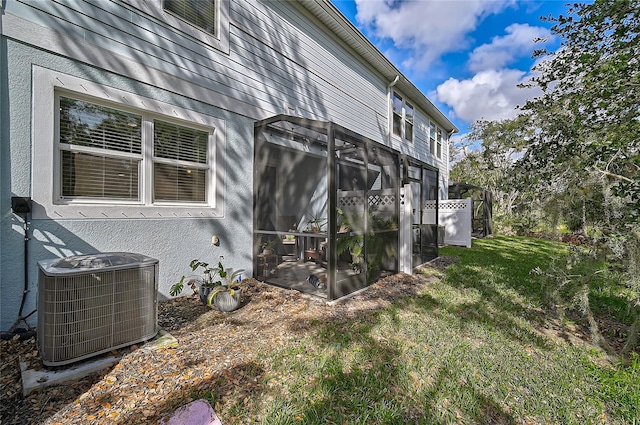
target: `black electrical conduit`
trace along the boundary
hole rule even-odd
[[[12,197],[12,209],[15,214],[21,216],[23,220],[24,237],[23,254],[23,261],[24,271],[23,269],[24,282],[21,303],[18,315],[18,318],[8,332],[0,332],[0,339],[11,339],[16,335],[20,335],[20,339],[27,339],[36,335],[36,332],[30,330],[26,320],[38,310],[36,308],[26,316],[22,316],[27,294],[29,293],[28,283],[29,285],[28,266],[28,242],[30,239],[28,234],[29,226],[29,217],[31,210],[31,200],[27,198]],[[17,326],[23,321],[27,328],[21,328]]]

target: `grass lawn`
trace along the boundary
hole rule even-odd
[[[432,270],[436,275],[418,296],[395,301],[389,309],[373,313],[364,319],[329,323],[315,322],[304,338],[261,355],[266,371],[261,384],[264,392],[248,412],[241,401],[223,416],[229,418],[257,418],[264,424],[406,424],[469,424],[478,423],[501,424],[640,424],[640,361],[635,354],[624,364],[613,361],[602,351],[583,341],[575,324],[560,320],[549,313],[545,285],[529,272],[536,267],[546,268],[551,260],[567,255],[566,245],[537,239],[496,237],[492,239],[475,240],[471,249],[446,247],[440,255],[459,257],[459,261],[442,273]],[[597,290],[608,295],[599,299],[599,309],[604,309],[608,298],[612,305],[618,303],[615,288],[602,288]]]

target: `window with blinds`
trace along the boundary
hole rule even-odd
[[[163,9],[175,15],[185,21],[213,35],[216,35],[216,0],[163,0]]]
[[[207,203],[207,180],[210,176],[209,147],[211,132],[178,124],[131,112],[122,111],[88,101],[59,96],[59,131],[60,199],[64,201],[83,200],[103,200],[144,202],[151,198],[151,203]],[[141,176],[150,176],[152,194],[145,196]],[[143,133],[143,128],[152,130]]]
[[[139,181],[140,165],[142,158],[141,116],[84,101],[60,97],[59,145],[61,169],[61,197],[65,199],[83,198],[114,199],[136,201],[140,199]]]
[[[154,201],[174,201],[205,202],[208,152],[208,132],[158,120],[154,120]]]

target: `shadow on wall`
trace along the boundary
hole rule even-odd
[[[42,260],[73,255],[96,252],[93,246],[52,220],[47,221],[48,230],[40,230],[36,224],[31,219],[30,214],[26,214],[27,226],[27,239],[25,239],[25,214],[11,213],[11,231],[3,238],[2,273],[2,285],[0,285],[1,303],[1,329],[8,329],[18,320],[34,311],[37,305],[38,269],[37,262]],[[26,323],[32,327],[37,322],[37,315],[31,315]],[[23,292],[25,296],[24,305],[22,300]]]
[[[158,259],[160,263],[159,288],[158,301],[167,299],[169,286],[182,275],[189,272],[189,262],[195,258],[211,261],[217,260],[218,256],[224,255],[227,267],[247,269],[247,276],[251,272],[250,225],[239,217],[231,220],[211,219],[171,220],[120,220],[116,222],[107,220],[71,220],[63,222],[52,220],[35,220],[30,222],[27,234],[29,238],[25,245],[24,235],[24,222],[21,216],[14,214],[9,220],[11,229],[3,239],[2,302],[1,329],[8,329],[20,316],[26,316],[37,307],[38,261],[75,255],[103,252],[134,252]],[[250,214],[251,208],[250,197],[240,197],[245,206],[232,209],[231,215]],[[20,310],[25,279],[24,258],[25,246],[27,250],[27,288],[25,304],[21,315]],[[211,246],[211,237],[214,233],[220,238],[221,247]],[[37,314],[28,319],[29,326],[37,323]]]
[[[33,220],[27,215],[28,228],[26,244],[24,236],[24,219],[22,215],[12,213],[9,205],[5,206],[7,212],[2,218],[2,263],[0,293],[0,330],[9,329],[19,318],[32,312],[37,307],[38,261],[81,254],[118,251],[144,254],[160,261],[159,289],[159,301],[167,299],[169,286],[182,275],[189,271],[189,262],[196,257],[212,261],[224,254],[227,267],[247,269],[247,275],[251,275],[251,236],[252,210],[251,171],[252,146],[253,122],[248,120],[238,123],[229,120],[228,131],[231,139],[247,141],[227,148],[228,165],[224,173],[225,203],[225,218],[199,219],[62,220],[43,219]],[[211,238],[214,234],[219,236],[222,245],[218,248],[211,248]],[[37,324],[37,315],[29,316],[28,325]],[[25,274],[26,278],[26,294],[24,306],[21,312],[22,296],[25,291]],[[27,251],[26,272],[25,267],[25,246]]]

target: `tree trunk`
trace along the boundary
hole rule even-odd
[[[624,355],[628,354],[635,346],[637,342],[638,338],[638,334],[640,331],[640,314],[636,314],[635,319],[630,329],[629,334],[621,351],[621,354]]]

